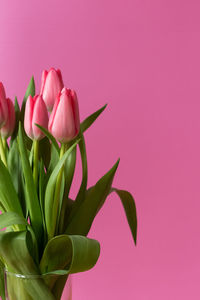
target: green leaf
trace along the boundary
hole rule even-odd
[[[27,226],[28,224],[26,220],[21,216],[14,212],[6,212],[2,214],[0,214],[0,229],[3,229],[7,227],[12,226],[18,230],[18,226],[14,226],[16,225],[24,225]],[[25,230],[25,228],[24,226],[20,226],[19,229],[24,230]]]
[[[76,152],[77,147],[75,147],[72,151],[65,163],[64,167],[65,175],[65,186],[64,197],[62,200],[62,206],[60,211],[59,228],[59,233],[62,234],[64,229],[65,217],[67,206],[67,202],[69,193],[73,178],[75,170],[76,160]]]
[[[54,170],[56,166],[59,161],[60,157],[59,159],[59,154],[55,147],[52,144],[51,147],[51,157],[48,169],[47,170],[44,183],[45,186],[45,188],[48,182],[49,178]]]
[[[28,238],[29,240],[30,236],[28,232],[6,232],[0,234],[0,255],[6,263],[6,267],[9,272],[14,273],[25,275],[40,275],[39,268],[35,264],[29,252],[27,245],[29,243]],[[45,300],[43,299],[55,300],[55,298],[46,285],[43,280],[35,278],[34,280],[24,280],[14,276],[8,274],[7,279],[8,287],[11,293],[13,293],[17,299],[30,299]]]
[[[19,153],[17,141],[15,140],[12,144],[9,151],[8,156],[7,162],[8,164],[8,169],[10,173],[15,189],[18,195],[20,188],[19,183],[21,172],[20,159],[20,155]]]
[[[65,153],[62,158],[63,159],[60,159],[51,175],[47,184],[45,195],[45,217],[46,225],[48,236],[51,236],[55,229],[55,228],[52,227],[52,214],[53,214],[52,210],[54,198],[54,190],[56,182],[57,177],[60,170],[63,166],[66,160],[71,152],[76,146],[79,141],[79,140],[71,146]]]
[[[47,177],[48,179],[55,168],[57,164],[59,161],[59,153],[53,145],[51,147],[51,158],[49,166],[47,170]]]
[[[31,95],[33,97],[35,94],[35,84],[34,77],[32,76],[27,89],[22,103],[22,106],[21,110],[20,119],[23,125],[24,118],[25,108],[25,107],[28,96]]]
[[[51,141],[54,146],[58,152],[59,154],[60,150],[59,146],[56,140],[51,134],[48,130],[38,124],[34,124],[39,128],[40,128],[40,129]]]
[[[59,225],[61,217],[61,214],[63,206],[63,201],[65,197],[65,178],[64,173],[63,171],[62,176],[60,188],[59,204],[59,205],[57,217],[56,230],[56,232],[55,230],[56,234],[59,232]]]
[[[112,188],[111,192],[116,192],[119,197],[120,198],[125,211],[128,223],[134,240],[136,246],[137,240],[137,217],[135,201],[133,197],[128,191],[116,189],[117,188]]]
[[[16,113],[20,112],[20,109],[17,97],[15,95],[15,111]]]
[[[45,182],[45,178],[46,174],[44,168],[44,164],[42,160],[40,164],[39,179],[39,195],[40,205],[43,217],[44,219],[44,203],[45,189],[46,187]]]
[[[47,273],[55,271],[62,269],[67,271],[69,274],[81,272],[91,269],[96,263],[98,259],[100,252],[100,246],[97,240],[87,238],[83,236],[74,235],[61,235],[53,238],[49,241],[44,251],[40,264],[40,269],[42,273]]]
[[[7,169],[1,160],[0,161],[0,201],[1,205],[5,208],[6,211],[14,211],[20,215],[23,216],[22,208],[21,208],[19,200],[14,187],[13,184],[12,179]]]
[[[89,189],[88,193],[86,195],[85,199],[82,203],[78,208],[75,214],[70,220],[71,220],[69,224],[67,225],[66,234],[72,234],[87,235],[90,229],[94,219],[98,211],[99,206],[104,204],[105,201],[110,191],[111,185],[119,163],[119,159],[114,166],[96,183],[96,185]],[[73,212],[73,207],[72,210]]]
[[[74,204],[74,200],[70,199],[71,198],[67,198],[63,200],[64,205],[63,206],[61,212],[60,224],[59,229],[59,234],[63,234],[64,233],[68,223],[70,214],[73,206]]]
[[[30,150],[32,146],[32,141],[26,134],[24,128],[24,118],[26,102],[29,95],[31,95],[33,97],[35,94],[35,83],[33,75],[30,81],[24,97],[22,104],[20,115],[20,120],[22,125],[22,129],[24,137],[24,141],[27,149]]]
[[[107,106],[107,104],[105,105],[94,113],[92,114],[84,120],[81,124],[81,130],[83,134],[96,120],[100,114],[104,111]]]
[[[10,147],[10,149],[8,153],[8,160],[7,158],[8,169],[10,173],[10,175],[12,179],[13,184],[22,208],[24,216],[26,216],[27,215],[25,197],[24,184],[20,156],[17,140],[15,139]]]
[[[26,274],[26,275],[30,274],[35,275],[39,274],[39,271],[35,265],[35,264],[32,258],[29,253],[27,246],[27,232],[25,231],[22,231],[18,232],[2,232],[0,235],[0,255],[6,263],[7,269],[10,272],[12,272],[20,274]]]
[[[22,167],[24,175],[25,180],[26,194],[26,200],[27,206],[29,213],[31,224],[36,235],[38,242],[40,242],[42,237],[43,222],[42,221],[42,214],[34,182],[32,172],[29,161],[27,151],[25,147],[23,133],[21,123],[19,125],[19,135],[18,137],[19,147],[21,158]]]
[[[69,193],[69,192],[72,182],[74,175],[75,170],[76,160],[77,147],[75,147],[71,152],[68,158],[65,163],[65,169],[64,167],[65,173],[65,193],[67,197]]]
[[[31,235],[33,244],[33,249],[34,257],[38,256],[37,255],[37,246],[34,233],[31,227],[28,223],[25,218],[21,217],[21,216],[14,212],[6,212],[0,215],[0,229],[3,229],[12,226],[14,231],[21,231],[26,229],[27,228]],[[22,226],[23,225],[25,226]]]
[[[4,274],[4,268],[5,268],[3,263],[0,258],[0,296],[2,300],[6,300],[5,293],[5,289]]]
[[[80,188],[74,203],[71,213],[69,217],[69,222],[70,222],[79,207],[83,201],[84,201],[87,187],[88,174],[87,161],[86,149],[84,137],[81,131],[80,130],[79,136],[81,139],[79,143],[79,147],[81,156],[82,166],[82,180]]]
[[[16,119],[15,124],[15,128],[11,137],[10,144],[11,146],[16,137],[18,132],[18,128],[20,117],[20,108],[18,102],[17,97],[15,97],[15,117]]]
[[[22,231],[27,229],[30,233],[32,238],[33,256],[33,257],[37,257],[37,245],[34,233],[31,226],[28,223],[24,217],[22,217],[16,213],[14,212],[6,212],[0,215],[0,229],[3,229],[12,226],[14,231]],[[22,226],[23,225],[25,226]]]
[[[60,300],[65,286],[68,278],[68,275],[63,275],[65,276],[59,276],[59,277],[55,283],[53,287],[52,291],[56,299],[56,300]],[[69,299],[72,299],[72,297],[71,293],[70,296],[71,298]]]
[[[87,164],[87,160],[86,149],[84,137],[82,133],[80,131],[80,137],[81,139],[79,143],[79,147],[81,156],[82,164],[82,181],[81,186],[78,193],[76,200],[77,205],[84,200],[85,193],[87,188],[88,171]]]
[[[97,240],[89,239],[82,236],[73,236],[61,235],[53,238],[49,241],[44,251],[40,264],[40,269],[42,273],[52,274],[61,273],[62,275],[66,275],[72,273],[82,272],[91,269],[96,263],[98,259],[100,252],[100,246]],[[65,283],[67,279],[67,276],[53,276],[48,279],[47,283],[52,289],[56,299],[60,299]]]

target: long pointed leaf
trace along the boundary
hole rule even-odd
[[[80,131],[79,135],[81,138],[80,142],[79,143],[79,147],[81,156],[82,166],[82,179],[80,188],[71,211],[69,218],[69,223],[73,217],[81,204],[84,201],[87,188],[88,173],[87,160],[86,149],[84,137],[81,131]]]
[[[43,226],[42,215],[38,198],[34,182],[31,168],[29,162],[27,151],[25,147],[21,123],[19,125],[19,135],[18,139],[22,165],[25,180],[27,207],[28,207],[31,223],[32,225],[38,241],[40,241],[42,236],[42,228]]]
[[[128,191],[116,189],[117,188],[112,188],[112,190],[110,191],[116,192],[120,199],[124,208],[129,226],[134,240],[136,246],[137,240],[137,218],[136,207],[135,202],[133,197]]]
[[[107,104],[105,105],[94,113],[92,114],[84,120],[81,124],[81,131],[84,133],[96,120],[100,114],[104,111],[107,106]]]
[[[87,188],[88,171],[87,164],[87,158],[86,151],[85,140],[83,135],[80,131],[80,135],[81,139],[79,143],[79,147],[81,155],[82,165],[82,181],[81,186],[78,193],[76,200],[76,203],[77,205],[84,200],[85,193]]]
[[[22,105],[20,117],[21,122],[23,123],[24,119],[24,115],[26,102],[29,95],[31,95],[33,97],[35,94],[35,84],[34,77],[32,76],[27,89],[23,100]]]
[[[24,97],[23,100],[21,108],[20,116],[20,120],[22,125],[22,128],[24,136],[24,141],[27,149],[30,150],[32,146],[32,141],[26,134],[24,128],[24,118],[26,102],[29,95],[31,95],[33,97],[35,94],[35,84],[34,77],[32,76],[27,89]]]
[[[18,102],[17,97],[15,97],[15,126],[12,136],[11,135],[10,145],[12,145],[12,144],[15,139],[17,135],[19,122],[20,118],[20,108]]]
[[[8,155],[7,163],[8,165],[8,169],[10,173],[14,187],[18,196],[24,215],[25,216],[27,215],[25,198],[24,183],[21,163],[19,150],[18,146],[17,139],[15,139],[10,147],[10,149]]]
[[[70,234],[87,235],[91,227],[93,221],[98,211],[98,209],[99,205],[103,205],[110,191],[113,179],[119,163],[119,159],[114,166],[97,182],[95,186],[92,187],[86,195],[86,197],[82,204],[79,206],[75,214],[70,220],[71,220],[67,227],[66,232],[66,234]]]
[[[0,161],[0,203],[2,204],[6,211],[14,211],[18,213],[19,215],[23,216],[22,208],[21,208],[19,200],[14,187],[13,184],[11,177],[7,169],[1,160]]]

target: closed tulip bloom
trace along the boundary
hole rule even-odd
[[[35,124],[38,124],[43,127],[47,129],[48,127],[48,112],[46,106],[42,97],[37,95],[32,98],[32,96],[29,96],[27,100],[25,110],[24,127],[27,135],[32,139],[38,140],[42,139],[45,135],[44,134]]]
[[[0,130],[1,135],[3,138],[7,138],[12,135],[13,132],[15,127],[15,119],[16,121],[15,114],[15,110],[13,102],[8,98],[6,99],[7,103],[8,113],[7,120],[3,127]]]
[[[4,87],[1,81],[0,84],[0,129],[6,122],[8,114],[8,110],[6,96]]]
[[[59,93],[62,89],[64,85],[63,84],[62,76],[60,70],[56,70],[53,68],[52,68],[48,71],[44,70],[42,74],[41,86],[41,90],[40,93],[43,97],[45,103],[47,107],[48,111],[52,111],[54,104]]]
[[[65,88],[63,88],[63,89],[59,96],[58,96],[56,101],[51,115],[49,121],[49,130],[54,137],[59,141],[62,143],[66,143],[70,141],[76,137],[78,135],[80,128],[79,108],[78,103],[77,97],[75,91]]]

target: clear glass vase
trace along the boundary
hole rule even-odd
[[[5,273],[5,288],[6,300],[72,300],[72,293],[71,276],[61,275],[25,275],[13,273],[9,272],[5,270],[4,275]],[[62,292],[64,288],[64,293]]]

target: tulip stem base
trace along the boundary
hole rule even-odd
[[[7,162],[5,150],[2,139],[1,135],[0,138],[0,154],[2,161],[7,168]]]
[[[34,140],[33,143],[33,177],[36,188],[37,190],[38,174],[38,166],[39,150],[39,142],[38,140]]]

